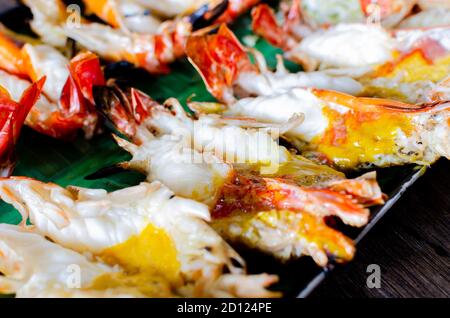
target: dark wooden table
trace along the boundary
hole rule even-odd
[[[311,296],[315,298],[334,297],[342,298],[355,297],[450,297],[450,178],[450,161],[443,159],[432,167],[425,175],[414,184],[364,239],[359,246],[355,260],[351,263],[337,269],[316,290]],[[371,289],[367,287],[366,282],[368,275],[366,267],[371,264],[376,264],[380,266],[381,272],[381,289]]]
[[[450,162],[443,160],[438,163],[407,192],[404,196],[380,222],[364,240],[359,247],[357,256],[353,262],[333,272],[330,276],[311,296],[315,298],[336,297],[450,297],[450,261],[449,257],[450,237]],[[378,264],[381,269],[381,289],[369,289],[366,284],[367,276],[366,270],[369,264]],[[0,12],[15,4],[15,0],[0,0]]]

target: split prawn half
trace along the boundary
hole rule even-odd
[[[443,26],[447,25],[448,26],[450,22],[450,2],[446,0],[418,0],[417,3],[421,11],[414,14],[401,21],[402,22],[396,27],[400,29],[421,28],[426,28]]]
[[[321,162],[333,165],[342,169],[350,169],[377,166],[381,167],[411,163],[430,164],[442,157],[450,158],[449,129],[449,109],[450,103],[446,101],[446,93],[443,89],[440,96],[422,104],[411,104],[385,99],[356,97],[335,91],[315,88],[293,87],[285,91],[274,89],[279,83],[263,82],[259,85],[259,77],[266,78],[263,70],[260,76],[250,61],[244,49],[233,34],[223,25],[217,34],[193,36],[187,43],[188,56],[200,72],[210,92],[218,99],[225,102],[228,106],[195,103],[195,109],[205,112],[219,112],[228,117],[239,117],[252,118],[260,122],[279,125],[286,122],[295,114],[302,113],[306,117],[302,124],[284,131],[283,136],[305,154]],[[235,95],[252,97],[236,99]],[[252,89],[259,86],[265,89]]]
[[[280,2],[279,10],[285,19],[284,29],[299,35],[303,32],[311,31],[343,23],[359,23],[374,22],[379,23],[386,28],[391,28],[396,26],[407,16],[412,12],[417,0],[334,0],[326,1],[304,0],[285,0]],[[260,10],[266,10],[262,4]]]
[[[291,73],[285,68],[281,55],[277,56],[278,63],[275,73],[269,70],[263,55],[255,49],[245,48],[227,26],[222,24],[215,34],[210,34],[208,30],[201,30],[193,34],[188,40],[186,46],[186,53],[191,62],[203,78],[210,91],[216,98],[229,104],[236,101],[236,94],[240,97],[267,95],[285,91],[297,87],[313,87],[341,91],[349,94],[356,95],[362,92],[363,87],[359,82],[348,76],[330,75],[324,72],[305,72]],[[257,65],[251,63],[248,53],[254,56]]]
[[[424,29],[400,29],[395,32],[395,39],[406,50],[396,50],[390,60],[376,67],[356,79],[365,87],[360,95],[387,98],[409,103],[426,103],[450,100],[450,47],[449,43],[450,37],[450,26],[441,26]]]
[[[196,32],[189,39],[186,46],[187,55],[191,62],[201,75],[211,93],[218,99],[229,104],[235,102],[237,97],[270,95],[294,88],[313,88],[333,90],[357,96],[386,98],[414,104],[426,103],[450,100],[450,51],[442,50],[437,46],[432,46],[428,41],[408,54],[402,55],[392,61],[379,66],[364,74],[347,74],[338,70],[326,70],[320,71],[291,73],[286,70],[281,56],[277,56],[278,61],[276,71],[272,72],[268,69],[264,56],[255,49],[244,47],[230,30],[223,24],[215,34],[208,34],[203,31]],[[252,64],[248,54],[254,55],[256,65]],[[439,38],[440,30],[436,30],[435,38]]]
[[[172,19],[190,15],[190,19],[193,24],[205,23],[208,14],[205,15],[210,8],[216,7],[220,9],[214,19],[208,18],[212,23],[229,23],[233,21],[243,13],[247,11],[252,7],[260,2],[260,0],[190,0],[186,1],[172,0],[163,2],[156,0],[104,0],[100,1],[96,0],[83,0],[88,12],[96,15],[112,27],[132,32],[152,34],[158,32],[162,24],[168,19]]]
[[[212,226],[227,239],[270,254],[282,260],[294,259],[308,254],[321,266],[325,266],[330,258],[342,263],[351,260],[355,250],[352,241],[339,232],[327,226],[325,222],[326,217],[339,217],[345,224],[361,227],[369,221],[369,206],[384,203],[384,198],[376,181],[376,175],[371,173],[352,180],[346,179],[344,175],[326,166],[317,165],[306,159],[291,153],[285,148],[278,145],[274,140],[278,126],[261,124],[255,121],[242,119],[225,119],[212,115],[201,116],[197,119],[188,116],[178,102],[172,98],[162,106],[135,88],[127,91],[107,87],[95,89],[97,104],[122,133],[130,137],[132,142],[116,137],[118,144],[133,155],[132,161],[117,165],[122,169],[134,169],[146,175],[149,181],[158,180],[182,197],[190,198],[208,205],[212,214]],[[299,117],[295,117],[285,124],[290,126],[299,124]],[[97,178],[105,175],[100,172],[92,176]],[[111,173],[112,169],[107,169],[102,173]]]
[[[19,138],[22,127],[29,112],[39,99],[45,80],[45,78],[43,78],[36,83],[31,85],[23,94],[19,101],[15,102],[11,97],[8,91],[0,85],[0,176],[5,177],[10,176],[15,166],[15,146]]]
[[[183,16],[162,22],[154,31],[155,27],[148,29],[152,32],[133,32],[131,26],[120,22],[123,15],[120,11],[120,5],[109,1],[93,2],[88,7],[113,26],[99,23],[89,23],[81,18],[75,19],[67,13],[61,0],[34,0],[25,2],[30,7],[35,20],[32,25],[40,25],[51,21],[55,22],[48,32],[55,34],[50,40],[61,36],[71,38],[87,49],[112,62],[126,61],[151,73],[159,74],[169,72],[169,64],[184,56],[184,46],[187,38],[195,28],[203,27],[217,19],[227,22],[232,18],[249,9],[254,1],[208,1],[195,12],[188,16]],[[51,37],[43,33],[38,28],[34,28],[35,32],[39,34],[43,40]],[[46,9],[50,4],[59,10],[46,11]]]
[[[392,61],[396,55],[408,54],[415,49],[429,46],[440,49],[437,54],[445,48],[448,52],[449,23],[444,20],[436,26],[424,26],[424,22],[409,22],[406,26],[409,28],[388,30],[376,23],[342,23],[326,28],[322,28],[301,34],[295,34],[299,21],[298,5],[294,4],[288,16],[291,20],[286,22],[283,27],[279,26],[274,13],[270,7],[262,5],[253,9],[253,28],[255,32],[267,39],[270,43],[283,49],[286,57],[300,64],[308,71],[314,70],[318,68],[345,69],[349,72],[357,72],[371,71],[373,67]]]
[[[34,231],[33,228],[6,224],[0,224],[0,290],[0,294],[14,295],[18,298],[62,298],[66,297],[87,298],[96,298],[103,297],[107,298],[152,297],[175,297],[169,283],[162,277],[145,277],[140,281],[117,266],[113,267],[94,258],[63,247],[48,240],[43,236]]]
[[[194,201],[178,197],[159,182],[146,183],[109,193],[105,190],[74,187],[63,188],[57,185],[22,177],[13,177],[0,180],[0,198],[17,208],[23,217],[22,227],[28,218],[33,225],[34,231],[63,247],[83,254],[88,253],[100,261],[112,266],[119,267],[123,272],[117,275],[108,273],[95,282],[102,287],[121,286],[122,280],[137,285],[138,289],[151,298],[157,292],[172,292],[176,295],[194,297],[272,297],[279,295],[265,288],[277,281],[277,277],[265,274],[247,275],[244,261],[207,223],[210,217],[207,206]],[[153,285],[162,280],[162,289]]]
[[[93,103],[92,89],[93,85],[104,85],[105,81],[98,57],[90,52],[80,53],[70,61],[58,51],[49,45],[25,43],[21,48],[14,40],[4,33],[0,33],[0,85],[6,88],[14,99],[19,99],[26,88],[34,81],[41,77],[45,76],[47,79],[43,88],[43,94],[27,116],[25,124],[37,131],[55,138],[66,139],[73,137],[80,130],[84,130],[86,137],[90,138],[94,133],[97,127],[98,119]]]

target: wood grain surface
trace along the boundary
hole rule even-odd
[[[326,297],[336,297],[340,298],[355,297],[450,297],[450,174],[450,162],[444,159],[437,163],[420,179],[414,184],[364,239],[359,246],[355,260],[351,263],[337,269],[316,290],[311,296],[315,298]],[[366,271],[369,264],[376,264],[380,266],[381,272],[381,289],[371,289],[367,287],[366,282],[368,275]]]
[[[442,159],[415,184],[380,222],[364,240],[360,245],[356,258],[353,262],[334,271],[330,276],[310,297],[316,298],[345,297],[450,297],[450,199],[450,162]],[[366,269],[369,264],[378,264],[381,269],[381,289],[369,289],[366,284],[367,276]],[[0,12],[14,6],[16,1],[12,0],[0,0]]]

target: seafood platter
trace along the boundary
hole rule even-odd
[[[360,242],[401,196],[435,161],[450,159],[450,0],[297,0],[285,1],[233,0],[22,0],[0,15],[0,295],[20,297],[166,297],[307,297],[335,266],[344,266],[354,258]]]

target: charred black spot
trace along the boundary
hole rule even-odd
[[[111,166],[102,168],[99,170],[89,175],[84,177],[85,180],[96,180],[104,178],[120,173],[126,172],[129,170],[125,168],[124,169],[123,165],[118,164]]]
[[[209,26],[226,11],[227,7],[228,9],[229,1],[225,0],[220,2],[216,7],[210,8],[209,4],[204,5],[190,16],[190,23],[192,24],[193,30],[198,30]]]
[[[104,68],[104,74],[106,79],[117,79],[126,82],[130,82],[130,79],[141,79],[148,76],[147,72],[142,69],[137,67],[131,63],[126,61],[121,61],[113,63],[108,63]]]
[[[119,103],[120,101],[116,95],[113,89],[113,88],[106,86],[94,86],[93,89],[93,93],[96,109],[107,118],[108,111],[110,110],[115,103]]]

